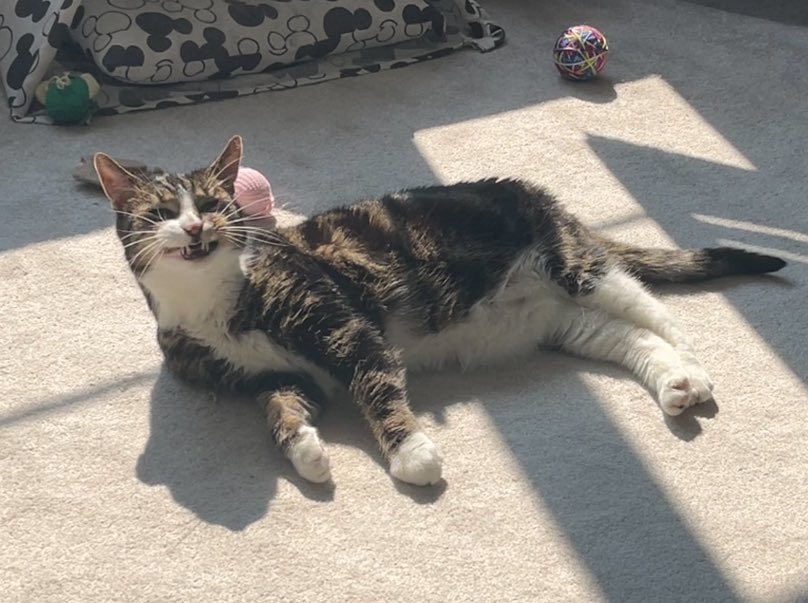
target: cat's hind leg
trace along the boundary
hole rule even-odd
[[[603,311],[626,320],[655,333],[673,346],[689,362],[698,363],[693,352],[691,340],[670,311],[662,302],[649,292],[639,280],[619,268],[612,268],[598,279],[592,293],[577,297],[575,302],[590,309]]]
[[[320,439],[317,429],[310,424],[317,407],[301,392],[295,388],[287,388],[264,393],[259,398],[266,410],[268,425],[275,441],[302,477],[310,481],[318,483],[326,482],[331,479],[330,462],[327,452]]]
[[[564,350],[582,357],[613,362],[624,366],[630,370],[650,389],[654,392],[663,411],[669,415],[678,415],[688,407],[711,399],[712,384],[701,367],[683,359],[679,352],[667,341],[652,331],[601,311],[582,308],[572,312],[564,328],[557,334],[556,343]]]

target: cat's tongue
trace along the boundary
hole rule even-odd
[[[246,167],[241,167],[234,184],[236,201],[243,213],[256,219],[270,217],[274,204],[274,199],[269,181],[259,171]]]

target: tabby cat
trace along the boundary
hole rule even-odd
[[[118,234],[130,266],[157,321],[157,337],[168,367],[182,380],[210,390],[255,396],[266,410],[271,434],[302,477],[317,483],[330,480],[330,460],[311,420],[334,387],[346,389],[361,409],[396,479],[423,486],[441,480],[442,458],[437,447],[421,429],[408,404],[406,370],[455,364],[467,367],[521,355],[547,345],[584,357],[623,364],[654,392],[663,411],[671,416],[711,398],[712,383],[692,352],[691,343],[664,306],[640,284],[696,281],[725,275],[775,272],[786,264],[781,259],[729,248],[690,250],[642,249],[608,240],[583,225],[540,188],[515,180],[493,180],[412,189],[328,211],[288,228],[255,228],[233,195],[242,155],[242,138],[234,137],[210,167],[186,174],[131,173],[100,152],[93,158],[98,177],[116,212]]]

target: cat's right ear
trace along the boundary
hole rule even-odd
[[[116,210],[122,210],[127,207],[135,192],[138,178],[106,154],[102,153],[96,153],[93,158],[93,165],[104,193]]]

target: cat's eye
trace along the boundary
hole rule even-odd
[[[152,220],[159,221],[163,221],[177,218],[177,213],[169,208],[161,207],[153,209],[149,212],[149,216]]]
[[[209,213],[217,211],[220,207],[220,203],[219,200],[212,198],[205,198],[197,200],[197,204],[198,210],[202,213]]]

